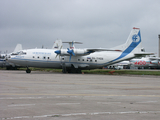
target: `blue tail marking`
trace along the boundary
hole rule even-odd
[[[112,62],[113,62],[122,58],[126,56],[132,52],[139,44],[141,41],[141,39],[140,30],[139,33],[132,36],[132,42],[126,50],[124,50],[122,54],[117,58],[109,62],[109,63]]]

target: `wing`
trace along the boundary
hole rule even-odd
[[[90,53],[103,51],[116,51],[123,52],[120,50],[111,49],[99,48],[87,48],[86,51],[90,52]]]
[[[150,60],[160,60],[160,58],[154,57],[149,57]]]

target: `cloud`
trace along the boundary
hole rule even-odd
[[[160,29],[159,23],[160,19],[159,15],[160,7],[159,9],[160,3],[158,0],[149,1],[151,0],[136,0],[132,1],[124,0],[114,0],[110,1],[102,0],[55,0],[25,0],[21,1],[17,0],[12,1],[8,0],[0,0],[0,17],[1,15],[0,24],[0,51],[8,50],[8,51],[12,52],[17,43],[21,43],[23,46],[23,48],[31,48],[40,47],[43,45],[48,48],[52,47],[54,41],[58,38],[64,41],[80,41],[84,43],[83,45],[77,45],[77,47],[84,48],[84,47],[91,48],[105,47],[106,48],[113,47],[117,45],[122,44],[126,41],[128,36],[130,32],[133,27],[139,27],[141,30],[143,45],[148,52],[158,52],[158,36]],[[68,45],[64,45],[64,47],[68,47]]]

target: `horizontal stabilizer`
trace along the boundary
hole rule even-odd
[[[71,42],[62,42],[65,43],[69,43],[70,49],[75,49],[74,43],[75,44],[83,44],[81,42],[77,42],[73,41]]]
[[[154,55],[154,53],[141,52],[139,53],[135,53],[133,54],[137,57],[140,57],[148,55]]]
[[[74,41],[70,42],[63,42],[61,43],[66,43],[73,44],[71,43],[80,44],[84,44],[81,42],[77,42]]]

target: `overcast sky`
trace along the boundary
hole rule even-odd
[[[160,34],[160,0],[0,0],[0,50],[2,54],[5,51],[12,52],[14,49],[17,43],[21,43],[24,49],[34,48],[37,47],[41,49],[42,45],[46,48],[52,48],[54,42],[57,38],[63,41],[73,41],[84,42],[80,45],[76,45],[77,48],[109,48],[125,43],[132,28],[136,27],[140,28],[141,32],[142,41],[142,45],[147,52],[153,52],[158,53],[158,34]],[[68,47],[68,45],[64,45],[64,47]]]

